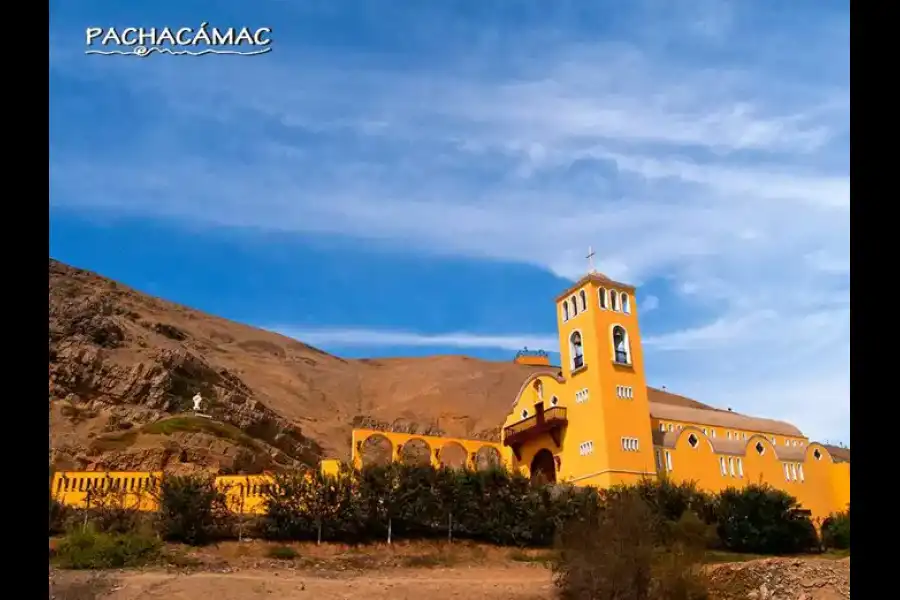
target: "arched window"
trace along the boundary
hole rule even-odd
[[[605,288],[599,288],[598,292],[599,300],[599,304],[600,308],[605,310],[608,306],[607,291]]]
[[[614,361],[619,364],[630,364],[631,362],[629,342],[627,334],[625,330],[622,326],[616,325],[613,329],[612,334],[612,338],[614,353]]]
[[[610,290],[609,296],[610,304],[610,310],[617,311],[619,310],[619,305],[618,300],[619,298],[617,290]]]
[[[578,307],[576,297],[573,295],[570,300],[572,309],[572,315],[573,317],[577,315],[578,313]]]
[[[568,303],[569,302],[565,301],[562,303],[563,315],[563,319],[564,321],[568,321],[569,317],[569,308]]]
[[[582,339],[580,332],[576,331],[571,334],[570,339],[570,352],[572,363],[572,370],[576,370],[582,368],[584,365],[584,361]]]
[[[580,308],[582,312],[587,311],[586,295],[584,290],[580,290],[579,295],[581,304]]]
[[[630,314],[630,303],[628,294],[625,292],[621,292],[621,301],[622,311],[627,314]]]

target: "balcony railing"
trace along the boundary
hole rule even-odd
[[[568,423],[567,416],[567,410],[563,407],[558,406],[540,411],[536,414],[512,424],[504,429],[504,444],[512,448],[518,459],[520,446],[527,440],[548,432],[558,447],[560,443],[560,430]]]

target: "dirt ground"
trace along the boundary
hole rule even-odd
[[[230,573],[198,572],[191,573],[141,572],[102,575],[68,574],[62,580],[54,600],[90,600],[94,598],[108,600],[194,600],[198,599],[233,600],[252,600],[266,598],[309,600],[315,599],[404,600],[486,599],[533,600],[550,598],[551,592],[550,574],[546,569],[521,565],[508,568],[467,568],[409,569],[331,578],[310,572],[259,569]]]
[[[554,597],[551,574],[546,565],[547,552],[515,550],[470,544],[446,545],[427,543],[398,544],[355,548],[337,545],[292,544],[289,558],[272,558],[274,545],[261,542],[228,543],[200,550],[170,547],[171,560],[169,566],[105,572],[50,571],[50,597],[54,600],[261,600],[267,598],[287,599],[442,600],[456,599],[497,600],[549,600]],[[713,600],[844,600],[850,597],[849,558],[768,558],[709,565]]]

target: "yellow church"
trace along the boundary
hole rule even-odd
[[[435,465],[480,467],[500,463],[527,476],[548,481],[600,487],[634,483],[644,478],[667,477],[673,481],[695,481],[700,488],[711,492],[761,482],[788,491],[816,519],[847,508],[850,501],[850,451],[812,442],[792,424],[718,409],[647,386],[634,287],[592,271],[556,297],[561,367],[551,367],[545,353],[526,353],[516,359],[526,364],[545,365],[524,380],[503,425],[500,443],[361,430],[353,430],[352,454],[355,467],[364,465],[364,450],[377,440],[385,445],[385,459],[410,461],[412,449],[425,450],[424,459]]]

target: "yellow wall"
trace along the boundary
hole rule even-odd
[[[501,466],[509,463],[509,452],[498,443],[481,440],[476,440],[389,432],[367,429],[353,429],[351,436],[351,462],[355,468],[363,467],[362,452],[363,445],[368,438],[377,436],[385,439],[390,443],[392,460],[397,461],[401,460],[400,452],[403,445],[418,439],[430,448],[430,464],[435,467],[441,466],[440,451],[445,448],[455,444],[459,445],[465,450],[466,458],[465,466],[472,469],[476,468],[476,458],[479,452],[483,452],[487,449],[492,449],[499,453]]]
[[[674,448],[655,447],[661,457],[660,464],[669,479],[676,482],[696,482],[700,489],[715,493],[730,487],[742,487],[749,484],[766,484],[785,491],[797,499],[802,508],[809,510],[813,519],[822,519],[832,513],[847,509],[850,501],[849,463],[835,463],[825,448],[815,442],[806,447],[803,460],[783,460],[779,458],[769,436],[759,435],[749,437],[744,446],[742,454],[720,454],[715,452],[709,436],[705,435],[700,427],[685,426],[679,434]],[[700,442],[693,448],[688,441],[692,432]],[[672,470],[668,469],[664,454],[670,451]],[[757,442],[763,446],[762,455],[756,450]],[[720,461],[723,457],[726,461],[724,475]],[[790,477],[786,476],[785,464],[787,464]],[[814,458],[818,449],[820,458]]]

